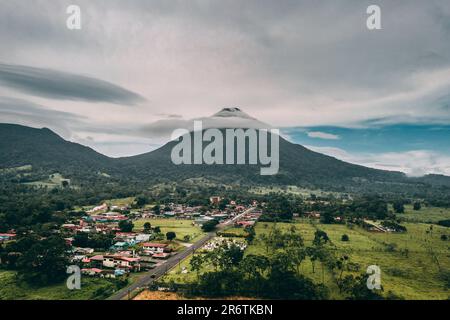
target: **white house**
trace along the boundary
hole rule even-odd
[[[146,242],[142,244],[142,249],[153,254],[156,253],[162,253],[168,250],[168,244],[154,243],[153,243]]]

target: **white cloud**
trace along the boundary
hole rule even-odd
[[[311,150],[331,156],[332,156],[344,161],[369,167],[378,169],[394,171],[400,171],[405,173],[409,176],[422,176],[426,174],[439,174],[450,175],[450,156],[433,151],[427,150],[414,150],[402,152],[391,152],[375,154],[373,153],[351,153],[339,148],[327,147],[305,146]]]
[[[337,140],[341,138],[337,135],[323,132],[317,131],[310,131],[312,132],[307,132],[307,135],[312,138],[326,139],[329,140]]]

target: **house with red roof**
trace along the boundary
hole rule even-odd
[[[5,241],[11,240],[15,238],[16,236],[16,234],[14,233],[0,233],[0,242]]]
[[[106,255],[104,256],[103,257],[103,266],[109,268],[114,268],[125,269],[128,271],[140,271],[141,267],[140,262],[140,257],[132,257],[113,255]]]

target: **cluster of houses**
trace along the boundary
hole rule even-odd
[[[10,233],[0,233],[0,243],[6,241],[13,240],[16,236],[16,234],[12,232],[8,232]]]
[[[119,227],[120,221],[131,219],[129,215],[122,212],[129,211],[127,207],[110,207],[106,203],[86,211],[86,215],[78,219],[62,225],[62,230],[66,236],[66,240],[68,244],[72,245],[76,234],[85,233],[89,235],[96,234],[114,234],[113,244],[105,253],[94,252],[93,248],[72,247],[72,262],[79,264],[84,275],[106,277],[116,277],[131,272],[137,272],[150,269],[162,263],[172,255],[173,251],[170,245],[163,243],[151,242],[153,235],[150,229],[143,232],[122,232]],[[145,210],[134,212],[133,217],[140,218],[163,217],[181,219],[191,219],[193,224],[201,225],[205,222],[213,219],[221,221],[237,215],[248,208],[231,203],[223,210],[214,210],[200,213],[201,207],[189,206],[178,204],[166,204],[159,214]],[[257,213],[247,215],[241,223],[253,223],[259,217]],[[218,196],[214,201],[221,201]]]
[[[150,269],[162,263],[173,254],[171,246],[167,244],[149,242],[154,238],[150,229],[145,232],[122,232],[119,227],[119,222],[131,219],[124,212],[129,209],[125,207],[108,206],[106,203],[86,211],[86,215],[74,221],[62,225],[62,231],[66,236],[66,242],[71,246],[71,257],[72,263],[78,264],[85,275],[103,277],[117,277],[132,272],[138,272]],[[114,235],[113,244],[104,252],[94,252],[94,248],[72,247],[76,234],[85,233],[89,236],[96,234]]]
[[[92,276],[109,277],[117,277],[132,272],[138,272],[154,268],[168,258],[173,254],[172,249],[169,244],[148,242],[143,242],[131,249],[133,250],[122,250],[120,251],[115,249],[103,254],[93,254],[93,249],[89,250],[83,247],[84,251],[80,251],[76,247],[72,262],[80,264],[81,268],[83,274]],[[87,254],[79,254],[84,252]]]
[[[320,219],[321,217],[321,213],[318,211],[308,211],[303,214],[304,217],[314,219]],[[339,216],[337,216],[333,218],[336,223],[339,223],[343,221],[343,217]],[[294,216],[299,216],[298,214],[294,214]]]
[[[220,222],[233,217],[245,211],[248,207],[238,204],[234,201],[230,201],[226,208],[222,210],[218,209],[201,212],[201,206],[187,206],[180,204],[168,203],[159,215],[145,211],[142,213],[141,217],[144,218],[161,217],[193,220],[193,224],[200,226],[209,221],[216,220]],[[221,197],[211,197],[209,201],[213,204],[218,204],[222,200]]]
[[[211,220],[223,221],[234,217],[240,214],[248,208],[232,201],[224,208],[205,211],[198,206],[188,206],[180,204],[169,204],[164,206],[159,214],[143,209],[132,213],[128,207],[109,206],[105,203],[86,211],[82,217],[73,218],[62,225],[60,231],[70,248],[70,256],[71,262],[80,266],[83,274],[91,276],[106,277],[117,277],[132,272],[138,272],[150,269],[161,264],[174,253],[171,244],[155,242],[155,233],[151,230],[144,230],[144,232],[124,232],[119,228],[120,222],[136,218],[166,217],[180,219],[191,219],[193,225],[200,225]],[[92,241],[92,239],[102,239],[97,235],[105,235],[107,239],[113,239],[112,244],[109,248],[101,250],[87,247],[80,247],[80,234],[87,234],[86,241]],[[247,214],[235,222],[241,226],[253,225],[261,213],[254,212]],[[6,233],[0,233],[0,243],[14,239],[16,235],[13,230]],[[205,246],[206,251],[217,246],[225,240],[219,238]],[[213,197],[209,200],[214,204],[221,204],[221,197]],[[239,246],[244,245],[239,242]]]
[[[391,227],[384,225],[382,225],[373,221],[365,219],[364,219],[361,224],[361,226],[367,230],[367,231],[376,233],[380,233],[395,232],[402,231],[404,230],[400,230],[393,228],[395,227]]]
[[[111,228],[99,228],[95,225],[89,228],[76,226],[68,225],[67,224],[62,227],[75,233],[86,232],[91,233],[96,232],[100,232],[104,233],[113,231],[115,235],[112,246],[103,254],[94,254],[94,249],[90,248],[72,247],[72,262],[80,264],[83,273],[87,275],[106,277],[116,277],[131,272],[137,272],[150,269],[159,264],[165,259],[169,258],[172,253],[171,247],[167,244],[149,242],[152,238],[152,234],[147,233],[129,232],[122,232],[115,227]],[[70,237],[66,238],[67,244],[72,244],[74,238]]]
[[[245,228],[246,227],[252,227],[260,217],[262,215],[262,211],[258,210],[253,210],[253,211],[246,213],[240,217],[236,222],[235,220],[235,226],[241,226]]]

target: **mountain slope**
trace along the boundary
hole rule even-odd
[[[45,170],[63,172],[69,174],[75,174],[80,171],[96,172],[99,171],[110,170],[114,167],[112,159],[97,152],[88,147],[76,143],[68,142],[49,129],[45,128],[39,129],[13,124],[0,124],[0,168],[16,167],[30,164],[34,167]]]
[[[369,168],[344,162],[335,158],[312,151],[300,145],[291,143],[280,137],[280,166],[278,174],[270,176],[264,176],[260,174],[261,165],[208,165],[204,164],[178,165],[173,164],[171,160],[171,151],[178,142],[172,141],[157,150],[144,154],[132,157],[117,159],[122,169],[132,176],[139,175],[143,178],[154,178],[162,180],[181,180],[200,177],[219,182],[226,183],[299,185],[307,187],[322,187],[329,188],[377,182],[396,183],[410,183],[403,173],[386,171]]]
[[[205,178],[211,181],[228,184],[289,185],[350,192],[355,191],[384,191],[395,192],[414,191],[418,188],[424,188],[428,185],[450,185],[450,177],[429,175],[422,178],[408,178],[402,173],[373,169],[348,163],[310,150],[300,145],[291,143],[280,137],[280,166],[278,174],[270,176],[264,176],[260,174],[261,165],[174,165],[171,160],[171,153],[176,141],[169,142],[157,150],[136,156],[115,159],[103,155],[87,147],[66,141],[47,128],[38,129],[12,124],[0,124],[0,168],[16,167],[31,164],[36,169],[46,173],[61,172],[65,177],[83,179],[87,177],[94,180],[98,172],[104,172],[126,183],[138,183],[145,185],[160,182],[181,181],[194,178]]]

